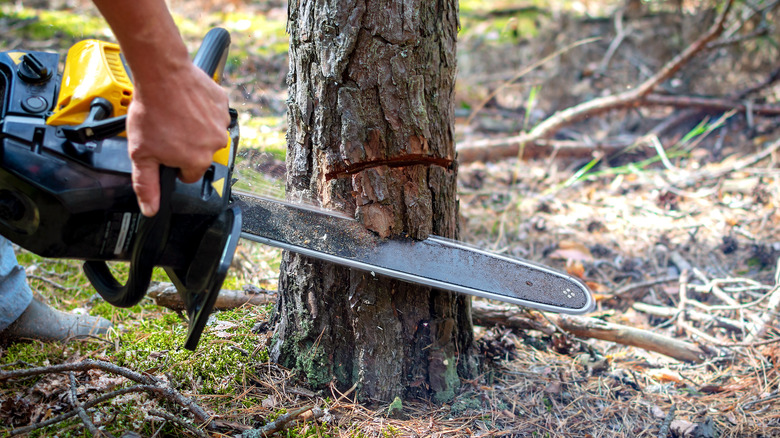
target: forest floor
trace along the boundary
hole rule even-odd
[[[195,353],[179,349],[187,328],[180,315],[149,298],[131,309],[114,309],[96,296],[75,261],[46,260],[21,250],[19,256],[38,295],[57,308],[106,316],[116,325],[107,338],[51,344],[25,342],[0,344],[0,436],[28,432],[33,436],[85,436],[90,428],[119,436],[260,436],[263,427],[282,436],[386,437],[390,436],[679,437],[780,437],[780,195],[780,27],[780,2],[743,2],[732,7],[723,32],[669,78],[653,87],[656,104],[638,100],[564,124],[532,145],[519,148],[518,137],[562,109],[636,88],[708,31],[717,14],[698,2],[682,2],[682,13],[665,2],[648,2],[635,12],[608,2],[523,3],[508,1],[461,2],[456,133],[460,156],[459,177],[461,240],[492,251],[541,263],[582,278],[595,293],[597,309],[582,318],[564,318],[475,300],[476,335],[485,373],[464,385],[452,402],[440,407],[424,401],[389,401],[368,407],[356,403],[351,392],[313,393],[286,370],[268,362],[266,346],[280,256],[279,250],[242,242],[226,285],[259,303],[217,312]],[[205,1],[171,2],[182,32],[193,50],[208,26],[222,25],[233,33],[233,45],[225,82],[242,123],[241,188],[274,195],[283,187],[286,95],[286,4],[282,0],[250,3]],[[0,3],[0,49],[64,50],[81,37],[111,37],[88,1]],[[29,369],[41,371],[32,377],[7,377]]]

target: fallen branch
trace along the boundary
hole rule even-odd
[[[76,389],[76,380],[73,372],[69,372],[70,388],[68,392],[68,397],[70,402],[74,407],[80,419],[92,436],[96,437],[100,437],[104,435],[93,423],[87,414],[86,410],[78,400]],[[113,434],[105,433],[109,437],[113,438]]]
[[[308,406],[301,408],[280,416],[274,421],[260,428],[250,430],[243,432],[241,436],[244,438],[265,438],[285,428],[287,424],[294,420],[303,414],[313,409],[313,406]]]
[[[205,438],[209,437],[202,431],[193,425],[189,423],[166,412],[155,410],[150,410],[149,413],[152,416],[158,417],[163,419],[174,423],[186,429],[198,437]]]
[[[744,330],[746,325],[744,322],[728,318],[718,316],[711,313],[703,312],[692,309],[688,309],[684,311],[690,320],[698,322],[710,323],[728,330],[738,332]],[[637,302],[632,305],[634,310],[651,315],[655,316],[673,318],[678,314],[679,310],[675,308],[662,306],[658,306]]]
[[[727,0],[725,5],[715,22],[706,33],[667,63],[656,73],[635,88],[618,94],[596,98],[565,109],[557,112],[540,123],[528,132],[523,133],[519,136],[516,144],[510,147],[505,147],[502,154],[510,154],[507,156],[516,156],[522,148],[524,151],[531,145],[559,130],[565,126],[581,120],[599,115],[612,110],[637,107],[642,105],[657,86],[669,79],[686,64],[713,41],[721,35],[724,29],[724,24],[734,0]],[[465,163],[465,158],[470,156],[479,155],[476,151],[470,151],[460,148],[458,152],[460,161]]]
[[[120,389],[104,395],[97,397],[82,404],[83,409],[89,409],[101,403],[119,396],[131,393],[140,392],[149,392],[154,394],[153,385],[137,385]],[[75,416],[79,413],[74,409],[70,411],[44,421],[12,430],[8,436],[24,435],[34,430],[50,426]]]
[[[619,324],[611,323],[593,318],[565,315],[561,315],[553,320],[560,328],[578,337],[598,339],[641,348],[647,350],[656,352],[679,360],[700,363],[705,360],[708,354],[698,346],[693,344],[655,333],[640,329]]]
[[[673,403],[670,407],[669,411],[666,415],[662,424],[659,430],[658,438],[666,438],[669,436],[670,426],[674,418],[676,407]]]
[[[127,368],[121,367],[105,361],[85,360],[81,362],[60,364],[56,365],[7,371],[0,370],[0,381],[36,376],[45,374],[73,372],[77,371],[81,372],[96,369],[119,375],[141,384],[127,389],[113,392],[113,397],[128,392],[146,391],[180,406],[190,411],[197,420],[202,423],[208,422],[211,417],[197,404],[166,384],[150,376],[138,373]],[[105,396],[95,399],[100,401],[87,402],[81,405],[81,409],[85,409],[109,398]],[[62,414],[67,418],[80,414],[78,405],[73,405],[77,408],[70,413]],[[12,430],[12,435],[23,433],[23,429]],[[39,423],[39,427],[55,423]]]
[[[264,305],[276,302],[276,297],[264,290],[260,290],[260,293],[231,290],[221,290],[216,300],[214,307],[215,310],[227,310],[237,308],[245,304],[254,305]],[[157,305],[174,310],[185,310],[184,302],[172,283],[158,283],[150,287],[147,292],[148,296],[154,299]]]
[[[475,325],[490,327],[499,325],[508,328],[519,330],[536,330],[549,335],[555,333],[555,328],[551,326],[544,321],[533,318],[534,314],[530,314],[519,309],[502,306],[488,303],[484,301],[472,301],[472,320]]]
[[[557,330],[555,326],[578,337],[604,340],[619,344],[637,347],[662,354],[680,360],[701,363],[709,354],[696,345],[645,330],[608,322],[593,318],[562,315],[548,315],[551,324],[545,325],[529,316],[520,308],[491,305],[475,301],[472,305],[472,316],[475,324],[489,326],[500,324],[506,327],[524,330],[529,328],[548,333]]]
[[[780,138],[769,145],[764,149],[760,151],[743,157],[736,160],[726,160],[720,163],[706,167],[689,177],[686,184],[688,187],[693,186],[704,180],[710,181],[714,181],[733,172],[738,171],[755,164],[769,157],[780,149]]]
[[[765,335],[767,330],[771,323],[775,318],[777,313],[780,308],[780,259],[778,259],[775,274],[775,285],[769,296],[767,307],[757,322],[751,324],[748,330],[748,334],[745,339],[745,343],[752,343],[757,341]]]
[[[595,152],[610,154],[624,149],[632,145],[635,141],[615,141],[588,143],[577,141],[538,139],[532,142],[527,143],[523,152],[524,159],[532,159],[549,156],[552,150],[558,151],[556,157],[566,159],[589,157]],[[514,136],[476,141],[457,145],[457,158],[459,163],[486,162],[492,162],[518,156],[520,144],[528,138],[525,134]]]

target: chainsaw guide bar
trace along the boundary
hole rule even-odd
[[[593,299],[587,287],[575,278],[536,264],[475,249],[454,241],[433,236],[421,241],[405,238],[384,239],[363,227],[358,221],[332,212],[234,191],[234,204],[243,211],[242,238],[292,251],[310,257],[418,284],[543,310],[571,314],[589,313],[593,306]]]
[[[186,184],[176,178],[177,169],[160,166],[160,210],[153,218],[142,216],[132,185],[132,164],[127,152],[126,115],[134,88],[117,44],[88,40],[71,46],[61,74],[58,54],[33,51],[0,52],[0,234],[16,244],[43,257],[84,260],[84,272],[97,292],[109,303],[118,307],[133,307],[145,297],[155,267],[163,267],[185,303],[190,326],[183,348],[196,349],[233,259],[240,237],[298,253],[309,257],[416,284],[554,312],[582,314],[593,308],[593,299],[587,287],[577,279],[537,264],[487,252],[435,236],[420,241],[408,238],[382,239],[349,216],[231,190],[239,140],[238,112],[230,108],[229,142],[213,156],[212,164],[199,181]],[[218,82],[226,60],[231,37],[225,29],[215,28],[206,34],[193,63]],[[127,278],[117,279],[108,263],[112,261],[129,262]]]

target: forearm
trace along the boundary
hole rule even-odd
[[[180,179],[187,183],[195,183],[210,166],[213,153],[227,144],[227,127],[230,123],[227,94],[207,74],[193,65],[186,48],[164,0],[93,0],[113,30],[133,75],[134,89],[132,101],[128,109],[127,126],[128,152],[133,163],[132,183],[143,214],[153,216],[159,207],[159,170],[161,164],[179,169]]]
[[[155,81],[165,77],[174,69],[183,67],[183,64],[190,63],[189,55],[178,30],[163,0],[92,0],[111,27],[120,45],[137,84],[142,84],[148,81]]]

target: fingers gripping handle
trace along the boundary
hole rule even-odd
[[[86,275],[100,295],[109,303],[118,307],[130,307],[138,303],[145,295],[151,280],[152,272],[167,242],[171,224],[171,199],[176,183],[177,169],[160,166],[160,207],[158,212],[153,218],[143,218],[134,241],[127,282],[123,285],[116,279],[104,261],[87,261],[83,267]],[[223,28],[214,28],[207,33],[193,61],[195,65],[219,82],[226,62],[230,41],[229,33]]]

